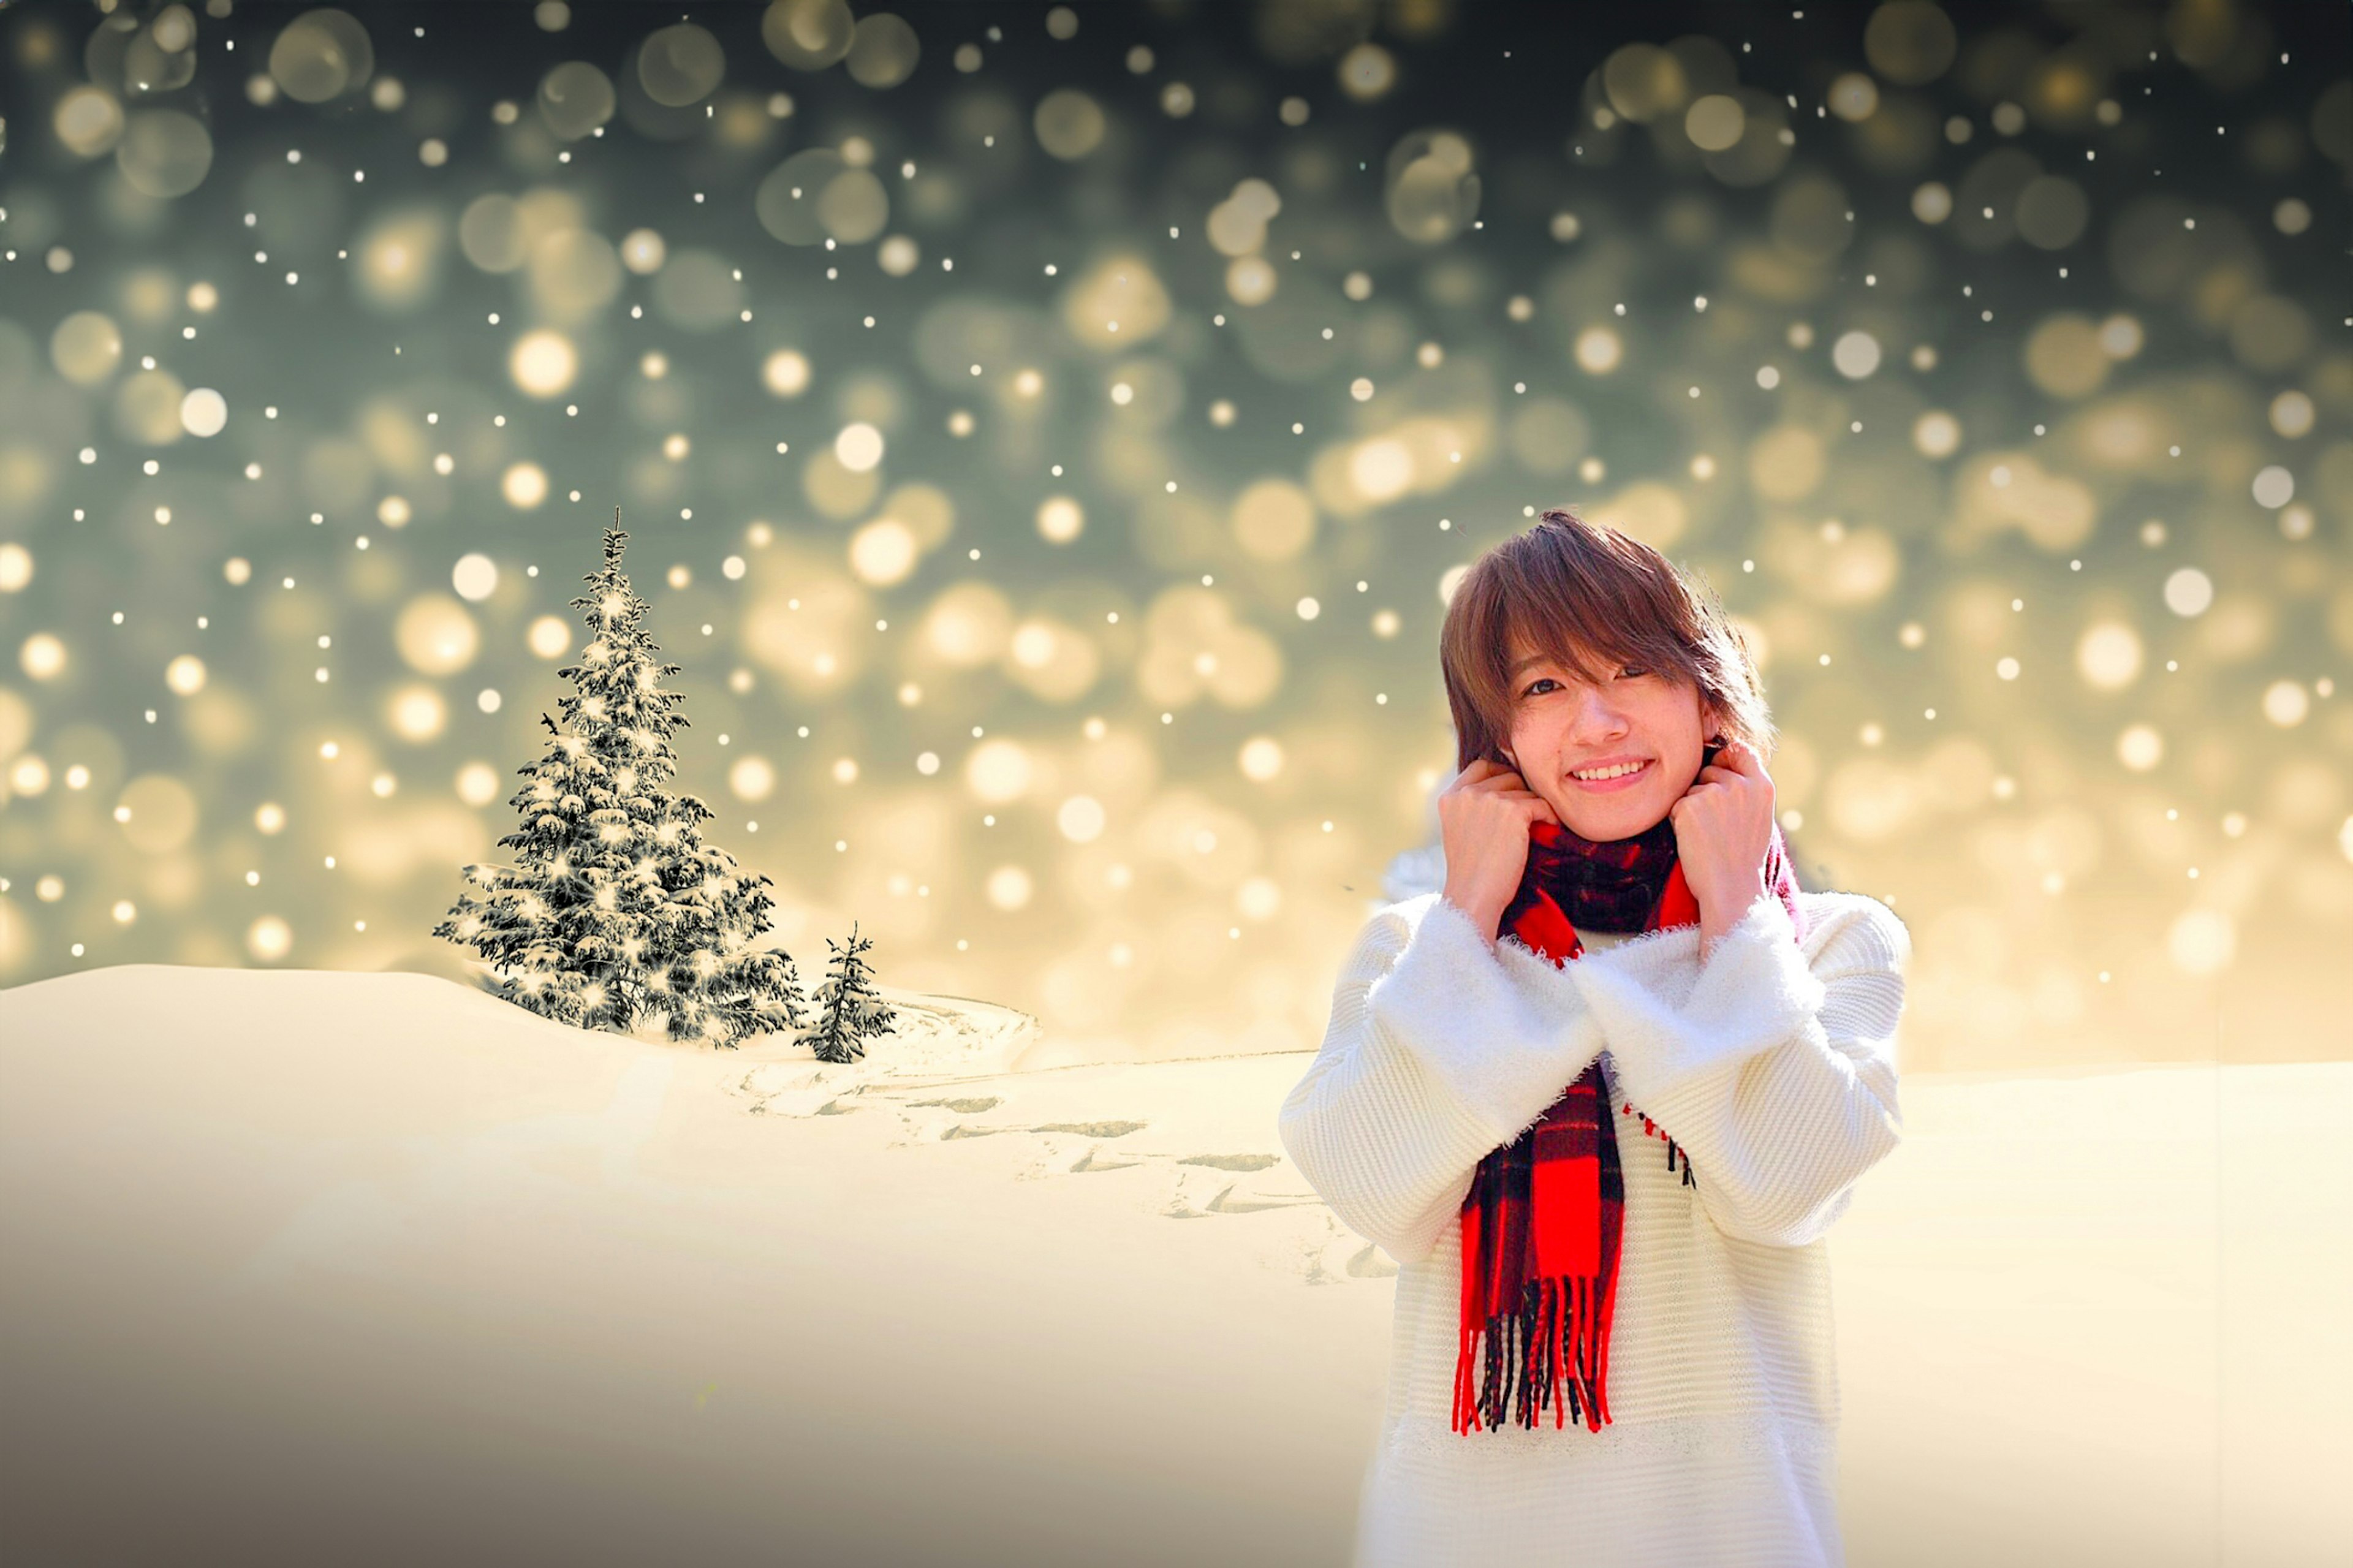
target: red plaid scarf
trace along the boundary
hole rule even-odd
[[[1462,1284],[1452,1426],[1456,1432],[1501,1428],[1516,1395],[1516,1421],[1533,1429],[1540,1408],[1552,1407],[1559,1428],[1572,1412],[1594,1432],[1609,1419],[1604,1386],[1623,1226],[1624,1184],[1599,1057],[1535,1124],[1481,1160],[1461,1211]],[[1605,931],[1652,931],[1698,921],[1700,911],[1679,862],[1672,816],[1622,841],[1592,841],[1548,821],[1533,824],[1527,868],[1499,927],[1560,966],[1584,953],[1575,927]],[[1802,935],[1798,886],[1777,824],[1763,866],[1766,886],[1781,898]],[[1670,1171],[1680,1158],[1685,1185],[1695,1185],[1688,1154],[1644,1115],[1644,1131],[1666,1139]],[[1476,1366],[1482,1335],[1485,1364]]]

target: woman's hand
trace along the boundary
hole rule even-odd
[[[1492,943],[1505,909],[1517,890],[1525,869],[1531,825],[1537,820],[1559,823],[1551,805],[1527,787],[1521,774],[1502,763],[1479,758],[1461,770],[1440,795],[1438,802],[1447,879],[1442,897],[1470,918],[1475,929]]]
[[[1772,838],[1774,784],[1755,752],[1736,740],[1726,739],[1714,761],[1702,769],[1691,787],[1670,809],[1684,877],[1702,910],[1702,958],[1712,949],[1715,938],[1729,931],[1767,890],[1763,864]]]

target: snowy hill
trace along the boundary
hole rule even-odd
[[[889,993],[902,1030],[840,1068],[775,1040],[724,1053],[568,1029],[431,975],[121,966],[0,992],[0,1512],[20,1561],[1340,1564],[1382,1395],[1392,1266],[1334,1219],[1282,1158],[1273,1117],[1304,1056],[1046,1068],[1033,1021],[989,1004]],[[1846,1419],[1840,1489],[1852,1563],[1895,1567],[1988,1563],[2316,1564],[2353,1532],[2344,1492],[2353,1319],[2351,1064],[1905,1079],[1906,1142],[1834,1232]]]

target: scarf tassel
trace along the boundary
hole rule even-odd
[[[1595,1433],[1610,1419],[1602,1390],[1607,1369],[1607,1317],[1598,1301],[1602,1281],[1589,1276],[1546,1277],[1525,1283],[1519,1310],[1496,1312],[1482,1324],[1461,1330],[1454,1383],[1452,1430],[1500,1429],[1508,1415],[1525,1429],[1535,1428],[1540,1410],[1552,1409],[1558,1430],[1573,1416]]]

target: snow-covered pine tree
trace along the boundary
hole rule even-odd
[[[557,671],[577,689],[558,702],[566,727],[542,714],[553,740],[543,757],[517,770],[529,782],[510,799],[522,825],[498,843],[517,852],[513,866],[468,865],[464,873],[486,896],[465,892],[433,933],[471,947],[492,967],[484,988],[533,1011],[571,1025],[628,1033],[651,1013],[663,1016],[670,1038],[733,1047],[747,1035],[798,1029],[805,1023],[797,976],[788,952],[754,944],[773,908],[767,876],[744,871],[727,850],[702,843],[699,826],[714,815],[698,798],[668,791],[678,763],[669,738],[689,721],[677,710],[685,698],[659,685],[682,667],[656,662],[659,650],[639,622],[649,604],[633,594],[619,563],[627,536],[617,526],[604,531],[605,563],[572,605],[584,612],[590,637],[578,662]]]
[[[846,1062],[863,1057],[866,1038],[882,1034],[895,1022],[896,1012],[884,1004],[873,987],[871,971],[863,957],[873,940],[860,938],[854,921],[852,932],[843,945],[826,939],[835,956],[817,994],[819,1019],[802,1037],[822,1062]]]

